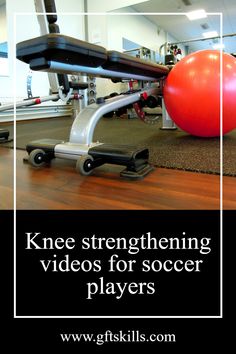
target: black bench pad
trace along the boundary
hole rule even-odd
[[[165,66],[146,61],[142,59],[136,58],[121,52],[115,51],[107,51],[108,57],[106,63],[101,65],[105,69],[117,72],[129,73],[137,75],[141,75],[153,77],[157,77],[158,78],[167,75],[169,71],[169,68]]]
[[[167,66],[156,64],[115,51],[106,51],[106,49],[100,46],[59,34],[48,34],[43,36],[31,39],[17,44],[17,58],[20,60],[29,64],[37,59],[37,66],[40,68],[39,62],[45,69],[50,61],[60,62],[66,64],[77,65],[85,67],[101,67],[105,70],[130,74],[145,76],[153,78],[159,78],[168,74],[169,70]]]
[[[58,34],[48,34],[43,36],[24,41],[17,44],[17,58],[22,61],[29,64],[32,59],[43,58],[47,61],[55,61],[67,64],[78,65],[90,67],[98,67],[102,65],[107,59],[107,53],[106,49],[100,46],[96,45],[70,37]]]

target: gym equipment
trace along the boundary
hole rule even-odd
[[[12,140],[9,139],[9,131],[5,129],[0,129],[0,143],[4,143],[12,141]]]
[[[32,93],[32,86],[31,88],[32,84],[32,76],[31,72],[30,72],[27,77],[27,93],[28,99],[32,99],[34,97]]]
[[[179,41],[170,43],[171,42],[166,42],[160,46],[159,50],[159,54],[161,57],[162,53],[163,48],[165,53],[165,56],[168,52],[168,48],[176,46],[180,44],[185,44],[197,42],[202,41],[206,41],[220,39],[221,37],[219,34],[218,36],[206,37],[194,38],[186,40]],[[231,34],[226,34],[222,35],[222,39],[223,38],[233,37],[236,36],[236,33],[229,33]]]
[[[119,109],[118,111],[114,112],[116,111],[112,111],[105,114],[104,115],[103,117],[108,118],[112,118],[115,113],[117,116],[121,116],[119,114]],[[105,101],[106,100],[110,98],[115,97],[119,95],[117,92],[114,92],[104,97]]]
[[[132,104],[136,104],[136,111],[141,118],[143,116],[142,107],[139,103],[141,99],[147,100],[150,95],[158,96],[158,88],[150,82],[161,80],[168,74],[169,70],[167,66],[147,62],[116,51],[107,51],[102,47],[60,34],[49,34],[22,42],[17,44],[17,58],[30,65],[31,70],[72,74],[83,72],[95,76],[124,79],[134,79],[142,81],[142,88],[138,90],[132,90],[108,99],[98,98],[96,102],[83,109],[75,119],[71,129],[69,142],[50,140],[40,140],[29,143],[26,148],[29,155],[29,162],[35,166],[40,166],[55,157],[76,160],[76,170],[85,175],[90,174],[93,169],[105,163],[123,165],[127,168],[123,171],[120,176],[132,178],[142,178],[154,168],[148,164],[148,149],[141,149],[134,147],[105,144],[99,142],[93,143],[93,134],[97,123],[104,114],[117,110],[122,107]]]
[[[162,127],[159,129],[164,130],[176,130],[177,128],[176,124],[174,122],[169,115],[166,109],[165,102],[164,103],[164,99],[162,96]]]
[[[84,82],[77,82],[69,81],[68,76],[63,74],[59,75],[50,73],[48,74],[50,86],[49,90],[51,94],[41,97],[37,96],[33,97],[31,88],[32,76],[30,72],[27,77],[27,90],[28,98],[21,101],[16,101],[15,107],[18,108],[37,105],[45,102],[52,101],[57,101],[60,99],[66,104],[69,100],[73,100],[73,102],[80,101],[84,98],[84,95],[78,93],[79,90],[84,90],[88,88],[88,83]],[[59,33],[59,28],[56,24],[57,18],[57,14],[49,14],[45,16],[37,15],[41,34],[52,33]],[[56,9],[54,1],[48,0],[35,0],[36,13],[40,13],[44,12],[51,13],[56,12]],[[14,109],[14,103],[0,105],[0,112],[2,112]]]
[[[185,57],[172,68],[166,80],[164,88],[164,99],[167,110],[172,120],[183,130],[193,135],[201,137],[216,137],[220,135],[220,51],[212,50],[201,50]],[[236,120],[235,116],[236,104],[235,96],[236,78],[236,59],[228,54],[222,53],[223,89],[223,134],[232,131],[236,126]]]
[[[161,97],[156,95],[149,95],[151,96],[147,97],[146,103],[147,107],[152,108],[154,108],[158,106],[161,106],[162,102]]]
[[[49,34],[22,42],[17,44],[17,58],[29,64],[32,70],[51,72],[66,73],[71,74],[75,72],[85,72],[89,74],[106,78],[135,79],[145,81],[155,81],[167,75],[170,69],[166,66],[147,62],[138,58],[134,58],[128,55],[114,51],[107,51],[103,47],[86,42],[70,37],[57,34]]]
[[[23,107],[36,105],[40,104],[44,102],[53,101],[57,101],[60,99],[65,102],[67,102],[70,100],[76,100],[81,99],[81,95],[75,94],[72,93],[72,89],[68,94],[65,95],[62,91],[63,90],[59,88],[59,93],[41,97],[37,97],[23,100],[21,101],[17,101],[15,105],[17,109],[18,108]],[[14,105],[15,104],[11,103],[9,104],[5,104],[0,106],[0,112],[14,109]]]
[[[124,50],[123,53],[126,53],[134,57],[150,61],[155,62],[156,62],[156,55],[155,51],[145,47],[136,47],[138,48],[133,48],[128,50]]]

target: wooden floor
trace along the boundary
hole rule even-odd
[[[73,161],[56,159],[52,161],[52,165],[36,170],[22,160],[26,152],[18,150],[16,156],[16,209],[125,209],[219,209],[220,204],[219,199],[220,192],[219,181],[220,176],[157,168],[142,180],[136,181],[123,180],[119,176],[120,166],[102,166],[92,175],[85,177],[76,173]],[[0,209],[13,209],[13,150],[0,147]],[[230,177],[224,177],[224,209],[236,209],[236,178]]]

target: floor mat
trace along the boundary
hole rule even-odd
[[[161,167],[186,170],[199,172],[219,174],[220,170],[220,142],[218,138],[199,138],[191,136],[179,129],[172,131],[161,130],[161,121],[154,125],[149,125],[145,124],[138,119],[104,118],[99,121],[96,127],[94,135],[94,141],[100,141],[105,143],[126,144],[148,147],[150,152],[150,162],[156,166]],[[17,122],[16,127],[16,148],[25,150],[25,146],[29,141],[43,138],[61,139],[67,141],[69,136],[70,130],[73,120],[69,117],[65,118],[57,118],[26,122]],[[224,175],[236,176],[236,129],[224,137],[223,170]],[[9,129],[11,138],[13,134],[13,125],[5,126],[4,124],[4,128]],[[13,147],[12,143],[0,144],[8,147]]]

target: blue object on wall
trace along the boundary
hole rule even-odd
[[[8,44],[7,42],[4,42],[0,43],[0,57],[3,58],[7,58],[8,56]]]

